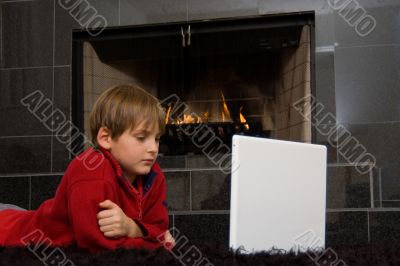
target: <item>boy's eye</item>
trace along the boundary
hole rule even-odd
[[[136,136],[136,138],[140,140],[144,140],[145,138],[145,136]]]

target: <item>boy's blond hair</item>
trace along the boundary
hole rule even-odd
[[[90,127],[92,143],[97,147],[97,136],[98,132],[101,127],[107,127],[110,131],[111,137],[114,139],[118,139],[127,129],[131,130],[143,122],[145,126],[149,128],[157,126],[161,134],[163,134],[165,129],[165,114],[158,101],[156,98],[136,85],[118,85],[108,89],[101,94],[94,104],[93,108],[90,115]]]

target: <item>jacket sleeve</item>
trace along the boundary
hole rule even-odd
[[[135,221],[141,228],[143,232],[144,236],[144,240],[148,241],[161,243],[164,239],[164,234],[168,229],[169,222],[167,205],[166,198],[166,181],[164,176],[158,166],[157,180],[158,179],[155,183],[153,188],[149,191],[150,195],[147,195],[148,198],[145,204],[143,211],[143,217],[140,221],[136,220]]]
[[[100,210],[99,203],[106,199],[115,200],[115,195],[108,185],[102,180],[92,180],[88,181],[81,181],[73,185],[69,191],[68,210],[74,237],[79,247],[88,249],[92,251],[97,251],[107,249],[114,249],[120,247],[139,247],[152,248],[152,247],[145,243],[144,238],[130,238],[126,237],[116,238],[106,238],[100,230],[97,219],[97,214]]]

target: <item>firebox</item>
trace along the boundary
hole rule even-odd
[[[201,153],[201,148],[195,144],[185,129],[206,125],[212,135],[220,139],[223,144],[230,146],[233,134],[238,134],[287,140],[310,142],[312,138],[312,129],[309,117],[304,117],[293,108],[293,103],[302,98],[310,97],[313,91],[312,72],[313,22],[313,13],[297,13],[280,15],[251,17],[206,21],[199,21],[105,29],[100,36],[92,37],[83,32],[74,32],[74,67],[73,117],[75,123],[88,135],[88,116],[95,100],[100,93],[112,85],[130,83],[138,84],[159,99],[165,110],[166,132],[160,143],[160,153],[167,155]]]

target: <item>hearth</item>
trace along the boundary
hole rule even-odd
[[[161,138],[160,153],[166,155],[200,154],[202,150],[185,131],[185,128],[199,128],[206,126],[213,136],[219,138],[221,143],[230,147],[232,135],[237,134],[309,142],[311,141],[311,123],[294,110],[292,104],[299,99],[312,95],[311,62],[313,14],[304,13],[278,16],[265,16],[228,20],[202,21],[106,29],[100,36],[92,37],[82,32],[74,33],[74,56],[76,66],[74,76],[76,87],[73,95],[75,108],[73,112],[76,125],[88,132],[88,115],[95,100],[101,92],[112,85],[124,83],[135,83],[140,85],[160,100],[166,112],[166,134]]]

